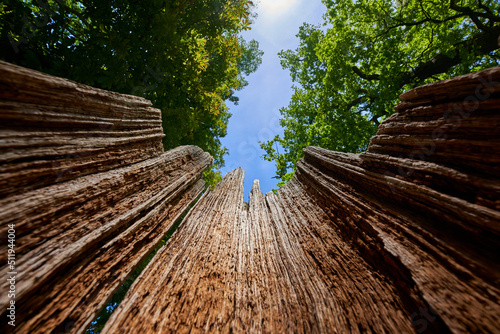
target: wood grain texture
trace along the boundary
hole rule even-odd
[[[15,224],[16,280],[16,327],[3,326],[8,332],[25,333],[82,333],[113,294],[139,264],[158,244],[175,222],[205,189],[205,183],[201,180],[202,172],[213,162],[211,156],[195,146],[182,146],[164,153],[161,141],[163,136],[160,111],[151,107],[151,103],[141,98],[104,91],[9,64],[0,61],[0,264],[0,277],[7,277],[7,232],[9,224]],[[5,279],[0,284],[0,303],[2,318],[6,319],[9,285]]]
[[[398,112],[387,119],[379,127],[377,135],[372,138],[368,152],[389,155],[396,157],[437,163],[470,175],[490,179],[498,184],[500,176],[500,115],[498,111],[500,100],[500,71],[497,67],[472,74],[434,83],[420,87],[401,95],[402,102],[395,108]]]
[[[316,147],[307,147],[292,179],[276,193],[261,194],[258,179],[253,184],[248,203],[243,202],[244,171],[240,168],[228,173],[213,191],[206,191],[184,219],[178,229],[142,272],[104,327],[105,333],[497,333],[500,322],[500,151],[500,68],[496,68],[417,88],[402,95],[397,112],[381,124],[366,153],[357,154],[334,152]],[[163,153],[157,135],[157,112],[145,100],[95,89],[23,69],[0,63],[9,83],[0,100],[0,117],[7,122],[0,130],[0,181],[9,187],[0,195],[0,235],[2,239],[0,263],[6,263],[7,249],[5,245],[8,224],[16,223],[16,257],[18,276],[16,288],[17,324],[12,330],[19,333],[82,332],[112,294],[139,263],[155,247],[172,224],[204,189],[200,176],[213,159],[196,146],[185,146]],[[60,168],[51,161],[79,149],[92,153],[66,162],[70,171],[64,180],[51,175]],[[6,309],[8,285],[4,280],[0,285],[2,311]],[[98,129],[100,123],[109,121],[113,130]],[[25,87],[16,75],[30,77]],[[37,122],[46,122],[47,129],[36,129]],[[0,277],[7,276],[7,266],[0,267]],[[20,181],[26,175],[36,181]]]
[[[44,74],[0,61],[0,198],[86,175],[111,169],[137,162],[162,154],[163,150],[161,140],[164,136],[161,125],[161,111],[151,107],[151,102],[138,97],[111,92],[87,86],[68,80]]]
[[[419,88],[405,95],[397,113],[382,123],[367,152],[362,154],[338,153],[315,147],[307,147],[292,180],[274,194],[263,195],[255,180],[248,205],[243,202],[243,170],[237,169],[228,174],[212,193],[206,195],[190,213],[174,236],[156,256],[131,289],[104,329],[104,333],[206,333],[363,333],[367,332],[416,333],[496,333],[500,322],[500,245],[499,178],[495,168],[498,157],[486,153],[498,151],[499,104],[494,91],[470,110],[459,126],[445,117],[448,109],[465,111],[464,97],[476,94],[475,86],[486,76],[497,90],[500,67],[477,74]],[[414,151],[435,142],[435,148],[419,160]],[[441,129],[448,135],[433,139],[437,129]]]
[[[1,213],[2,229],[12,222],[16,223],[16,255],[17,271],[16,298],[20,323],[15,329],[20,332],[49,331],[69,322],[81,330],[92,320],[100,308],[140,262],[145,257],[151,252],[181,214],[204,188],[203,182],[197,183],[203,170],[211,163],[210,157],[198,148],[180,147],[159,157],[108,172],[86,176],[69,182],[47,187],[23,194],[23,201],[13,196],[10,203],[0,203],[6,210]],[[2,306],[8,302],[7,295],[8,285],[2,281]],[[7,275],[8,267],[0,270],[1,275]],[[2,247],[2,254],[7,254],[6,248]]]
[[[498,253],[499,240],[497,231],[500,213],[427,188],[418,184],[402,181],[395,177],[373,173],[360,167],[345,165],[345,159],[362,160],[357,156],[346,155],[342,161],[330,160],[332,168],[326,168],[315,163],[308,163],[308,155],[314,151],[323,153],[322,149],[308,148],[305,160],[298,165],[297,179],[307,185],[307,191],[328,214],[331,220],[335,221],[345,240],[361,253],[364,259],[389,280],[397,288],[400,295],[406,302],[407,313],[413,318],[416,332],[424,329],[433,332],[451,331],[460,333],[471,332],[495,332],[500,319]],[[422,310],[431,316],[421,316]]]

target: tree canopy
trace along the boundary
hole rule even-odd
[[[282,115],[281,124],[284,129],[284,134],[260,145],[266,150],[265,159],[276,162],[277,176],[284,182],[291,178],[296,163],[302,156],[304,146],[313,145],[344,152],[360,152],[366,149],[370,139],[376,132],[379,122],[391,114],[402,92],[426,83],[476,71],[499,64],[500,4],[497,0],[452,0],[446,1],[420,0],[323,0],[328,12],[324,15],[326,29],[306,24],[301,27],[297,36],[301,42],[296,50],[287,50],[280,53],[282,67],[289,70],[294,84],[292,98],[288,106],[280,110]]]
[[[187,144],[197,145],[215,157],[215,171],[224,164],[224,156],[227,151],[220,143],[220,138],[226,135],[227,122],[231,115],[226,101],[238,102],[235,92],[247,85],[245,76],[256,70],[261,62],[262,53],[256,41],[247,42],[238,36],[240,32],[249,29],[255,15],[253,2],[245,0],[77,0],[5,0],[0,3],[0,59],[104,89],[141,96],[151,100],[154,106],[162,110],[165,135],[164,142],[165,149]],[[212,172],[207,174],[213,178],[218,176]]]

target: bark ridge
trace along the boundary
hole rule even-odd
[[[16,224],[16,327],[6,329],[19,333],[82,332],[128,275],[157,244],[183,211],[201,195],[170,240],[161,248],[130,289],[105,326],[103,333],[350,333],[497,332],[500,321],[500,112],[500,67],[423,86],[403,94],[394,114],[383,122],[365,154],[339,153],[316,147],[307,147],[292,180],[275,193],[262,194],[258,180],[253,183],[248,204],[243,202],[243,170],[239,168],[227,174],[212,191],[205,191],[201,175],[213,159],[196,146],[184,146],[163,153],[160,112],[141,98],[104,91],[0,62],[0,165],[1,277],[7,277],[7,225]],[[2,316],[5,320],[9,286],[5,280],[0,284]]]
[[[243,202],[243,170],[237,169],[227,175],[214,191],[205,195],[187,217],[180,228],[131,289],[104,329],[104,333],[139,332],[195,333],[200,332],[243,333],[350,333],[497,332],[500,321],[499,291],[500,173],[500,113],[500,67],[421,87],[402,95],[402,102],[396,108],[398,112],[382,123],[367,152],[362,154],[339,153],[311,146],[304,150],[305,156],[298,164],[294,178],[277,192],[263,196],[255,180],[248,205]]]
[[[0,263],[0,277],[9,277],[7,237],[10,224],[15,226],[15,283],[16,327],[7,325],[7,307],[12,299],[8,297],[11,284],[4,278],[0,284],[0,304],[4,329],[18,333],[82,333],[112,295],[145,257],[153,250],[180,216],[205,189],[202,173],[212,162],[211,156],[195,146],[182,146],[164,153],[162,143],[161,113],[145,99],[101,90],[6,63],[0,62],[0,234],[1,238]]]

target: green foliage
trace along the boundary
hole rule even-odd
[[[262,62],[262,57],[264,53],[259,48],[259,43],[255,40],[251,40],[250,42],[246,42],[241,36],[239,40],[241,51],[241,56],[237,65],[240,77],[239,78],[240,82],[242,82],[243,86],[249,85],[245,78],[245,74],[247,76],[256,71]],[[233,102],[237,103],[237,99]]]
[[[209,169],[203,172],[203,178],[206,182],[206,188],[213,190],[218,183],[222,181],[221,171],[214,171],[213,169]]]
[[[500,64],[497,40],[500,33],[500,3],[495,0],[468,0],[458,1],[366,0],[322,0],[327,8],[324,24],[331,26],[324,32],[319,28],[305,23],[299,31],[300,46],[295,50],[282,51],[279,55],[283,69],[289,69],[292,80],[298,84],[293,87],[294,94],[288,106],[281,109],[284,134],[260,145],[266,152],[265,159],[276,162],[278,176],[283,181],[290,179],[296,163],[303,155],[302,149],[310,144],[343,152],[360,152],[366,149],[370,139],[376,132],[379,122],[391,114],[402,92],[426,83],[472,72]]]
[[[241,31],[248,30],[254,16],[252,1],[240,0],[146,0],[142,1],[124,0],[29,0],[21,1],[4,0],[0,7],[0,58],[10,62],[101,88],[144,97],[151,100],[154,106],[162,110],[164,130],[166,134],[164,141],[165,150],[185,144],[198,145],[215,158],[214,168],[218,170],[224,163],[224,155],[228,152],[221,144],[219,139],[225,135],[230,115],[226,100],[237,102],[235,92],[248,84],[243,77],[256,70],[261,61],[262,54],[256,41],[247,42],[237,36]]]

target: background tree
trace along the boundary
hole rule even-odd
[[[366,149],[370,139],[376,132],[379,122],[391,114],[402,92],[426,83],[476,71],[499,64],[500,4],[497,0],[464,0],[460,1],[408,0],[403,1],[385,0],[322,0],[328,9],[325,17],[326,33],[319,27],[304,24],[299,31],[300,46],[295,50],[282,51],[279,55],[283,69],[289,69],[292,80],[296,83],[290,104],[281,110],[284,134],[260,145],[266,150],[265,159],[276,162],[278,177],[284,182],[291,178],[295,164],[302,155],[302,147],[313,145],[344,152],[359,152]]]
[[[243,77],[256,70],[261,61],[262,54],[256,41],[246,42],[238,36],[240,32],[249,29],[253,17],[254,2],[245,0],[98,0],[25,0],[5,0],[0,3],[0,59],[104,89],[141,96],[151,100],[154,106],[162,110],[165,134],[164,143],[165,150],[187,143],[197,145],[212,155],[215,160],[213,170],[205,174],[213,183],[218,179],[217,169],[223,165],[227,150],[221,146],[220,138],[225,136],[230,113],[226,101],[238,102],[235,92],[248,84]]]

